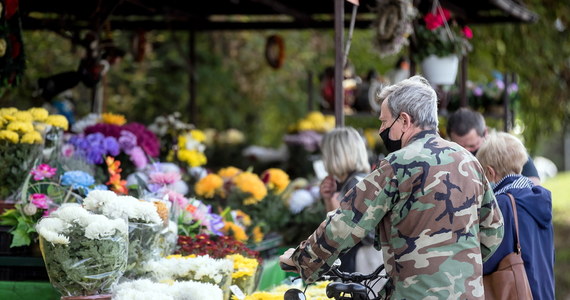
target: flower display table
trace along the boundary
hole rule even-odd
[[[49,282],[39,282],[17,281],[0,281],[0,299],[8,299],[31,300],[35,299],[50,300],[60,300],[60,295],[52,286]]]

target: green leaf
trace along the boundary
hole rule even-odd
[[[23,230],[19,228],[17,228],[17,229],[11,232],[13,236],[12,242],[10,246],[11,247],[26,246],[30,245],[31,241],[31,239],[29,235],[26,230]]]

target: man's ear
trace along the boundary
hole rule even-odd
[[[412,119],[410,115],[404,112],[400,114],[403,121],[403,129],[406,130],[410,128],[412,124]]]

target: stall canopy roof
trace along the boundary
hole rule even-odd
[[[23,28],[30,30],[72,30],[97,28],[106,20],[110,21],[112,29],[135,30],[169,29],[176,30],[229,30],[334,28],[334,0],[209,0],[203,1],[179,0],[68,0],[29,0],[20,2]],[[465,23],[472,24],[507,22],[533,22],[537,20],[537,15],[529,10],[518,0],[480,0],[476,1],[454,0],[440,0],[441,4],[461,17]],[[358,28],[369,28],[375,18],[373,10],[377,0],[360,0],[356,24]],[[348,20],[352,5],[345,1],[345,12]],[[420,4],[426,4],[426,0],[416,2]]]

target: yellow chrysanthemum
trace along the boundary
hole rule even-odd
[[[243,228],[232,222],[224,222],[224,227],[222,228],[222,232],[227,235],[234,237],[237,241],[245,242],[249,239],[248,238]]]
[[[220,191],[223,185],[223,179],[219,176],[215,174],[209,174],[195,184],[195,193],[200,196],[207,198],[213,198],[216,192]]]
[[[43,140],[42,136],[39,132],[35,131],[30,132],[26,133],[25,133],[22,137],[20,141],[21,143],[34,144],[38,144],[43,142]]]
[[[0,108],[0,115],[4,116],[5,115],[12,115],[19,110],[13,107],[8,107],[6,108]]]
[[[231,166],[229,167],[223,168],[218,171],[218,175],[225,179],[230,179],[243,172],[241,169]]]
[[[182,255],[178,254],[172,254],[174,255],[170,255],[166,257],[166,259],[181,258],[182,258]]]
[[[39,107],[33,107],[32,109],[31,107],[28,111],[32,116],[34,121],[38,121],[42,122],[46,120],[49,115],[48,111],[46,109]]]
[[[274,190],[278,194],[283,192],[289,184],[290,180],[289,175],[282,170],[277,168],[270,168],[264,172],[263,176],[264,180],[270,190]]]
[[[5,140],[9,141],[13,143],[18,143],[19,139],[19,136],[16,132],[8,130],[0,130],[0,140]]]
[[[262,231],[260,226],[255,226],[252,233],[253,239],[254,242],[257,243],[261,242],[263,240],[264,236],[263,232]]]
[[[34,129],[39,132],[45,132],[46,128],[48,125],[44,123],[34,123]]]
[[[191,130],[190,133],[191,137],[198,142],[202,143],[203,142],[205,141],[206,137],[205,133],[203,131],[199,130]]]
[[[280,293],[262,292],[259,291],[247,296],[246,296],[244,300],[283,300],[284,293]],[[234,295],[232,295],[232,300],[237,300],[238,298]]]
[[[49,115],[45,122],[46,124],[61,128],[65,130],[67,130],[69,125],[68,122],[68,120],[62,115]]]
[[[13,115],[16,121],[27,122],[32,122],[34,119],[31,113],[27,111],[17,111],[19,112],[15,112]]]
[[[195,167],[203,165],[207,163],[207,158],[203,153],[196,150],[181,149],[177,153],[177,158],[181,161],[185,162],[191,167]]]
[[[264,184],[257,175],[249,172],[245,172],[237,175],[233,180],[236,187],[243,192],[251,194],[251,196],[243,200],[244,205],[251,205],[262,201],[267,194],[267,190]]]
[[[306,120],[307,120],[315,124],[324,123],[325,121],[325,116],[319,111],[312,111],[307,115]]]
[[[7,130],[15,131],[18,132],[23,133],[27,133],[35,131],[34,128],[33,124],[31,122],[15,121],[10,123],[6,126]]]
[[[126,123],[126,119],[123,115],[119,114],[107,113],[103,113],[101,116],[101,120],[103,123],[112,124],[120,126],[124,125]]]
[[[236,217],[244,226],[249,227],[251,224],[251,217],[247,214],[241,210],[237,210],[236,213]]]

